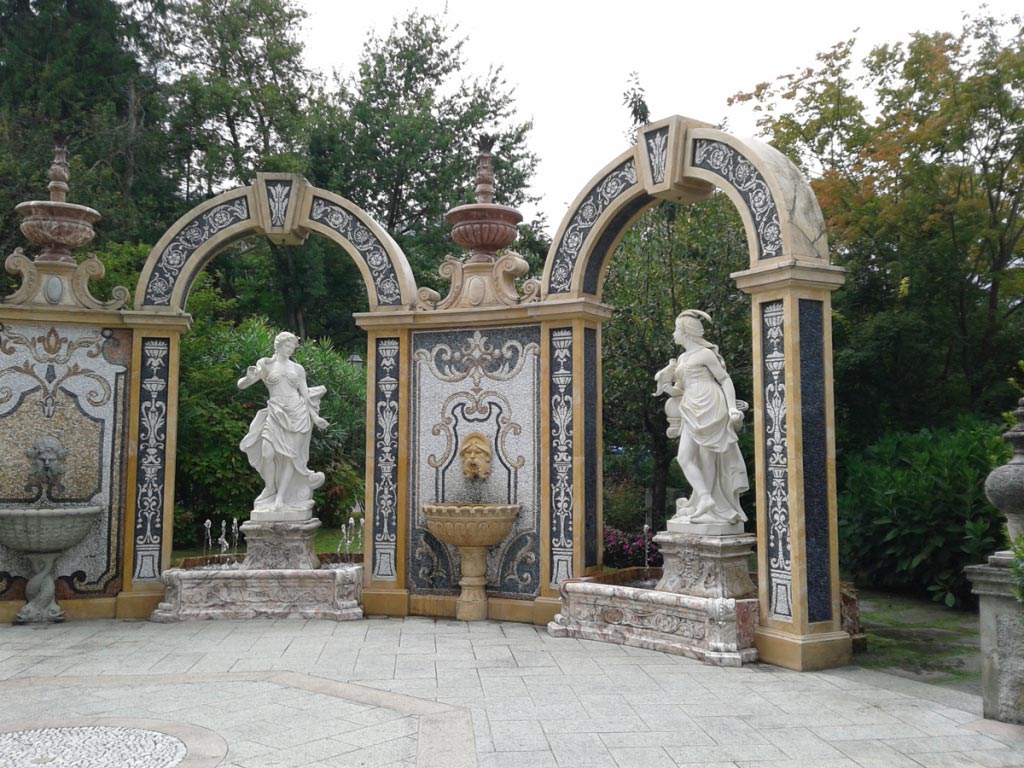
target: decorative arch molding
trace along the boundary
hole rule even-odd
[[[754,140],[742,141],[707,124],[677,115],[639,128],[636,145],[609,163],[584,187],[563,220],[548,255],[542,280],[543,298],[577,298],[587,295],[600,299],[604,273],[610,257],[623,234],[642,213],[659,200],[692,202],[709,197],[717,187],[730,197],[739,212],[747,234],[751,268],[768,266],[776,260],[828,264],[827,243],[823,218],[812,190],[798,169],[776,149]]]
[[[415,279],[404,253],[383,228],[355,204],[335,194],[315,187],[299,174],[258,173],[254,184],[229,190],[195,207],[179,219],[163,236],[150,253],[136,289],[135,308],[182,314],[195,277],[217,253],[232,242],[261,233],[277,244],[300,244],[312,233],[320,234],[345,249],[355,262],[365,282],[371,311],[392,307],[400,309],[413,305],[416,295]]]

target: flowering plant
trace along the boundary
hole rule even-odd
[[[605,527],[604,532],[604,566],[618,568],[640,566],[660,566],[663,560],[657,546],[653,541],[653,532],[648,531],[646,535],[647,543],[647,563],[644,562],[645,554],[645,534],[641,532],[628,532],[613,528]]]

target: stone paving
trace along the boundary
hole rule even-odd
[[[515,768],[588,766],[754,768],[935,768],[951,766],[1024,766],[1024,728],[982,720],[980,697],[858,668],[801,674],[762,664],[728,670],[653,651],[548,636],[543,628],[519,624],[407,618],[354,621],[252,620],[159,625],[146,622],[92,621],[30,627],[0,626],[0,747],[0,767],[111,768],[135,765],[145,768],[392,766]],[[83,758],[86,743],[100,743],[114,728],[139,744],[140,758],[129,764],[99,752]],[[186,755],[167,746],[183,742]]]

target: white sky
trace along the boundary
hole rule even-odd
[[[960,31],[964,8],[975,8],[968,0],[933,0],[927,4],[898,0],[813,1],[779,0],[775,2],[658,0],[632,3],[568,0],[497,2],[482,0],[298,0],[309,14],[305,27],[307,64],[328,74],[335,68],[344,74],[353,72],[368,32],[386,36],[393,18],[404,18],[411,10],[438,15],[447,11],[448,27],[458,26],[457,36],[468,38],[464,50],[468,73],[485,73],[490,65],[502,67],[509,86],[514,87],[520,117],[535,123],[527,143],[540,159],[532,191],[542,198],[537,210],[546,214],[549,234],[553,236],[564,213],[587,182],[605,165],[629,146],[625,133],[630,118],[621,100],[631,71],[638,71],[653,121],[676,113],[715,124],[727,118],[729,132],[741,137],[754,136],[755,126],[751,112],[726,106],[728,96],[751,89],[758,83],[815,64],[815,54],[855,35],[858,61],[873,45],[904,40],[913,31]],[[990,0],[988,10],[998,18],[1021,12],[1020,0]],[[536,212],[525,210],[528,221]]]

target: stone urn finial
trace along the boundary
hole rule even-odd
[[[22,202],[15,210],[25,218],[20,227],[25,237],[43,250],[35,257],[35,263],[55,263],[78,264],[71,251],[91,241],[95,235],[93,226],[100,218],[100,214],[91,208],[66,202],[70,174],[66,147],[59,145],[54,148],[54,158],[48,173],[50,200]]]
[[[471,251],[467,264],[495,262],[497,251],[512,245],[517,236],[517,224],[522,221],[522,214],[514,208],[494,203],[494,175],[492,150],[497,137],[481,133],[477,145],[479,149],[474,203],[457,207],[448,212],[446,219],[452,226],[452,239],[459,245]]]
[[[985,493],[990,502],[1000,511],[1006,515],[1011,543],[1024,535],[1024,398],[1021,398],[1014,413],[1018,423],[1002,435],[1013,448],[1014,453],[1009,462],[992,470],[985,482]]]

